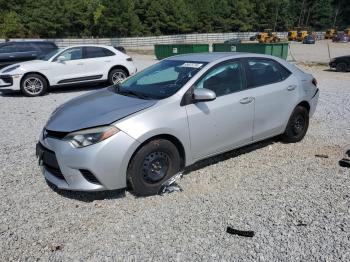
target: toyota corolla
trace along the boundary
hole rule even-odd
[[[157,193],[165,181],[196,161],[262,140],[279,135],[283,141],[292,143],[301,141],[307,132],[309,121],[315,110],[319,94],[316,81],[312,75],[305,73],[293,65],[276,57],[245,53],[205,53],[175,56],[164,60],[142,71],[119,84],[78,97],[57,108],[53,113],[44,128],[37,145],[37,152],[44,176],[51,183],[61,189],[85,191],[112,190],[130,186],[137,195],[151,195]]]

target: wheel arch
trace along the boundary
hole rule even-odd
[[[130,76],[130,72],[129,71],[125,66],[121,65],[116,65],[112,67],[111,67],[109,71],[108,72],[108,77],[110,73],[113,69],[120,69],[124,70],[127,74],[128,78]]]
[[[36,74],[42,76],[46,81],[48,85],[48,89],[50,86],[50,82],[47,77],[43,74],[39,72],[33,71],[29,71],[31,72],[26,72],[22,77],[20,81],[20,85],[22,85],[23,80],[25,77],[26,76],[30,74]]]
[[[151,141],[158,139],[162,139],[167,140],[174,144],[176,147],[180,155],[181,161],[181,169],[183,169],[185,167],[186,163],[186,154],[185,149],[182,143],[178,138],[173,135],[167,134],[158,134],[160,135],[155,135],[147,139],[141,143],[133,153],[130,159],[129,160],[128,167],[135,155],[143,146]]]
[[[301,106],[307,109],[307,110],[309,114],[310,110],[311,106],[310,106],[309,102],[305,101],[302,101],[295,107],[300,106]]]

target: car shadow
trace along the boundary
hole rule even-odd
[[[241,155],[246,154],[259,149],[266,147],[280,141],[275,137],[269,139],[254,143],[254,144],[249,145],[236,149],[230,151],[211,157],[199,161],[188,167],[186,167],[183,173],[184,175],[188,175],[190,173],[209,166],[225,161],[229,159],[237,157]]]
[[[67,86],[51,87],[50,90],[42,97],[49,96],[50,94],[69,93],[79,92],[86,91],[92,91],[104,88],[110,85],[108,84],[102,83],[88,84],[83,84],[79,85]],[[0,96],[5,97],[25,97],[19,90],[5,89],[0,89]]]
[[[265,147],[278,142],[278,138],[275,137],[246,146],[217,155],[200,161],[186,168],[183,173],[184,175],[188,175],[192,172],[227,160]],[[59,189],[53,184],[46,180],[46,182],[53,191],[66,198],[67,198],[89,203],[98,200],[104,200],[119,199],[125,197],[126,193],[129,189],[122,189],[106,191],[91,192],[75,191],[71,191]],[[137,198],[145,198],[140,196],[135,195],[132,191],[129,192]]]

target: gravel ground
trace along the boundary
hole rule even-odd
[[[0,180],[0,261],[20,260],[69,261],[75,260],[88,261],[152,261],[156,260],[183,261],[233,260],[238,261],[350,261],[349,181],[350,169],[339,167],[337,163],[346,149],[350,149],[350,75],[326,71],[324,67],[304,67],[318,78],[321,91],[319,104],[307,135],[300,144],[284,144],[274,140],[268,140],[203,161],[189,168],[179,183],[184,191],[161,196],[138,198],[125,191],[102,192],[92,194],[54,191],[44,182],[35,157],[34,150],[38,135],[53,109],[67,100],[96,88],[60,89],[40,98],[25,98],[16,93],[4,91],[0,99]],[[253,239],[226,234],[228,224],[237,229],[256,231]],[[139,55],[134,58],[140,67],[153,63],[148,57]],[[330,158],[316,158],[314,154],[326,154]]]
[[[299,42],[291,42],[289,46],[290,48],[289,53],[288,60],[292,60],[308,62],[328,63],[330,59],[338,56],[350,55],[350,42],[346,43],[334,43],[330,40],[320,40],[313,44],[303,44]]]

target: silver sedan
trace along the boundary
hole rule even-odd
[[[157,193],[165,181],[196,161],[262,140],[279,135],[286,142],[297,142],[303,139],[308,129],[309,119],[313,114],[317,104],[319,93],[317,82],[312,75],[303,72],[292,64],[272,56],[243,53],[204,53],[175,56],[164,60],[127,79],[123,83],[83,95],[68,102],[55,110],[44,128],[37,146],[37,152],[44,176],[48,182],[62,189],[85,191],[112,190],[131,186],[137,195],[151,195]]]

